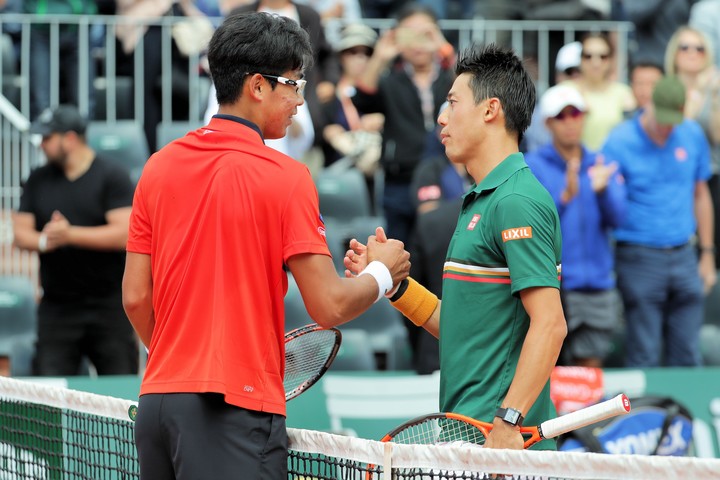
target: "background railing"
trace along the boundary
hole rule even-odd
[[[31,136],[27,133],[29,122],[4,96],[0,95],[0,153],[2,160],[0,164],[0,275],[19,275],[31,278],[34,285],[38,285],[38,261],[36,254],[25,251],[21,251],[12,247],[13,231],[11,213],[19,207],[21,188],[21,182],[27,177],[31,170],[43,161],[43,157],[36,144],[31,141]]]

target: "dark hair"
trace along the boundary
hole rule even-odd
[[[265,13],[252,12],[228,16],[212,36],[208,46],[208,58],[211,76],[217,92],[216,96],[219,105],[233,104],[239,98],[247,73],[259,73],[271,75],[281,75],[290,70],[306,69],[312,67],[312,49],[308,34],[294,21],[286,17],[272,15]],[[272,82],[273,89],[276,83]]]
[[[437,24],[438,20],[437,16],[434,10],[430,7],[422,4],[412,2],[404,5],[398,10],[395,16],[396,24],[401,22],[410,17],[419,14],[425,15],[430,18],[431,18],[433,22]]]
[[[664,75],[664,70],[663,66],[651,60],[645,61],[639,61],[631,65],[630,70],[629,77],[632,77],[632,75],[637,69],[642,68],[651,68],[655,69]]]
[[[455,70],[456,75],[467,73],[471,75],[469,85],[473,92],[474,100],[477,105],[486,99],[495,97],[499,99],[505,115],[505,127],[507,131],[517,133],[518,137],[518,143],[522,140],[524,133],[530,124],[532,115],[536,102],[536,91],[534,83],[520,60],[512,50],[502,48],[493,44],[481,48],[472,46],[465,50],[457,63]]]

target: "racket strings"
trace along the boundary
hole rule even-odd
[[[293,391],[313,379],[322,372],[335,346],[336,340],[336,333],[331,330],[315,330],[308,333],[295,337],[286,343],[285,359],[286,359],[284,386],[286,392]]]
[[[390,441],[403,444],[414,444],[431,445],[457,443],[470,443],[478,445],[483,445],[485,441],[485,436],[481,430],[470,424],[459,420],[444,418],[427,419],[421,423],[409,426],[397,433]]]

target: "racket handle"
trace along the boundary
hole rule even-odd
[[[544,422],[540,426],[539,430],[543,438],[553,438],[564,433],[589,425],[614,416],[628,413],[631,410],[629,398],[624,394],[620,394],[615,397],[608,400]]]

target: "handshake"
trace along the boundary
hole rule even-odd
[[[369,236],[366,246],[356,239],[351,240],[343,261],[345,268],[345,276],[349,278],[365,274],[371,274],[376,280],[380,288],[378,299],[394,291],[401,281],[408,277],[411,265],[410,260],[410,254],[405,250],[403,241],[387,238],[385,231],[382,227],[377,227],[375,235]]]
[[[439,303],[438,297],[409,277],[410,267],[410,255],[404,248],[403,242],[392,239],[388,239],[382,227],[377,227],[375,235],[368,237],[367,246],[355,239],[351,240],[343,261],[346,269],[345,276],[349,278],[366,274],[371,275],[378,284],[379,288],[378,301],[384,296],[389,298],[393,306],[417,326],[424,326],[432,316]]]

